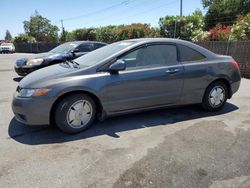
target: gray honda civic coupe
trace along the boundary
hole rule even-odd
[[[107,117],[123,114],[159,108],[192,104],[201,104],[204,109],[210,111],[216,111],[221,109],[229,98],[239,89],[241,77],[237,62],[231,56],[226,56],[218,55],[204,48],[190,42],[176,39],[156,38],[144,38],[121,41],[111,44],[87,54],[72,61],[68,61],[41,69],[28,75],[20,81],[13,98],[12,107],[16,120],[24,124],[31,125],[44,125],[55,124],[63,131],[67,133],[76,133],[85,130],[91,126],[96,118],[103,120]]]

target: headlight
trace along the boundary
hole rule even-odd
[[[20,89],[19,93],[18,94],[19,97],[28,97],[37,96],[41,96],[46,94],[51,90],[49,89]]]
[[[37,59],[28,60],[28,61],[26,65],[26,66],[30,67],[36,65],[40,65],[43,61],[43,59],[41,58]]]

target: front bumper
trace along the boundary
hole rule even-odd
[[[9,49],[0,49],[0,53],[8,53],[15,52],[13,50]]]
[[[12,105],[12,109],[15,115],[15,119],[20,122],[24,124],[31,125],[49,125],[50,123],[50,112],[52,105],[52,103],[48,99],[40,97],[26,98],[22,98],[17,96],[16,92],[13,97]]]

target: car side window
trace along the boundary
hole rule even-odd
[[[142,47],[129,53],[125,55],[120,57],[119,59],[125,61],[126,63],[126,70],[130,70],[151,67],[158,67],[163,66],[174,65],[178,64],[177,57],[177,50],[175,45],[169,44],[161,44],[159,45],[151,45],[146,47]]]
[[[97,49],[102,47],[106,45],[105,44],[99,43],[95,43],[94,45],[94,49]]]
[[[179,45],[178,48],[179,46],[180,60],[181,62],[190,61],[199,61],[205,59],[206,57],[199,52],[193,49],[183,45]]]
[[[77,47],[75,48],[79,49],[79,52],[89,52],[93,49],[92,48],[90,44],[82,44]]]

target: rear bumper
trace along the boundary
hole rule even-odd
[[[50,100],[43,99],[37,98],[21,98],[16,96],[16,93],[13,98],[12,105],[12,109],[15,115],[15,119],[20,122],[24,124],[31,125],[49,125],[50,123],[50,113],[51,105]]]
[[[238,91],[240,86],[240,82],[242,82],[240,80],[231,84],[231,93],[232,95]]]

